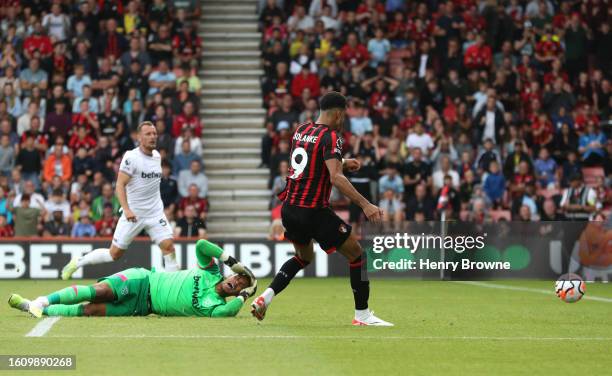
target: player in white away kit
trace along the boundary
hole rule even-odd
[[[116,186],[116,194],[123,211],[114,233],[110,249],[106,248],[95,249],[79,258],[72,259],[62,270],[61,278],[65,280],[70,279],[73,273],[83,266],[110,262],[120,258],[136,236],[144,229],[153,241],[158,244],[164,256],[164,266],[166,271],[178,271],[173,240],[173,232],[165,215],[160,192],[160,183],[162,175],[161,158],[159,153],[155,150],[157,139],[157,132],[155,126],[150,122],[142,122],[138,128],[139,147],[128,151],[124,155],[120,165]]]

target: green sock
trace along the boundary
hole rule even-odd
[[[56,305],[51,305],[43,309],[43,314],[49,316],[64,316],[68,317],[83,316],[84,305],[80,304],[68,305],[58,304],[54,304]]]
[[[57,291],[47,296],[50,305],[59,304],[74,304],[83,302],[87,301],[90,302],[94,299],[96,295],[94,287],[92,286],[73,285],[71,286]]]

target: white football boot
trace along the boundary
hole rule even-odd
[[[352,321],[352,325],[357,326],[383,326],[390,327],[395,325],[385,321],[375,316],[373,311],[368,310],[366,314],[362,317],[355,317]]]

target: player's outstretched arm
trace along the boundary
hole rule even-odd
[[[245,299],[244,301],[241,297],[237,297],[226,304],[215,307],[211,313],[211,317],[215,318],[222,317],[233,317],[237,315],[244,304]]]
[[[250,296],[254,295],[257,290],[257,281],[253,276],[251,279],[251,285],[241,290],[238,296],[227,304],[215,307],[211,313],[211,317],[231,317],[236,316],[246,301]],[[247,267],[248,275],[252,276],[252,273]]]
[[[217,245],[205,239],[201,239],[196,242],[196,254],[198,261],[200,267],[205,267],[211,262],[213,257],[220,259],[223,253],[223,249]]]
[[[354,203],[361,207],[368,219],[373,222],[376,223],[380,222],[381,218],[380,208],[372,204],[357,191],[343,173],[343,167],[341,161],[334,158],[325,160],[325,162],[330,174],[330,181],[335,186]]]
[[[200,266],[204,268],[209,265],[213,257],[220,259],[225,265],[229,266],[234,273],[250,275],[249,274],[243,265],[217,245],[205,239],[201,239],[196,242],[196,255]]]

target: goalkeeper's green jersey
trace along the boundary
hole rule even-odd
[[[215,286],[224,279],[218,266],[212,257],[219,257],[223,250],[207,240],[199,240],[196,244],[196,253],[199,267],[193,269],[167,273],[152,272],[149,276],[152,311],[157,314],[168,316],[198,316],[213,317],[236,316],[243,304],[242,299],[238,298],[232,300],[226,304],[225,298],[221,297],[215,290]]]

